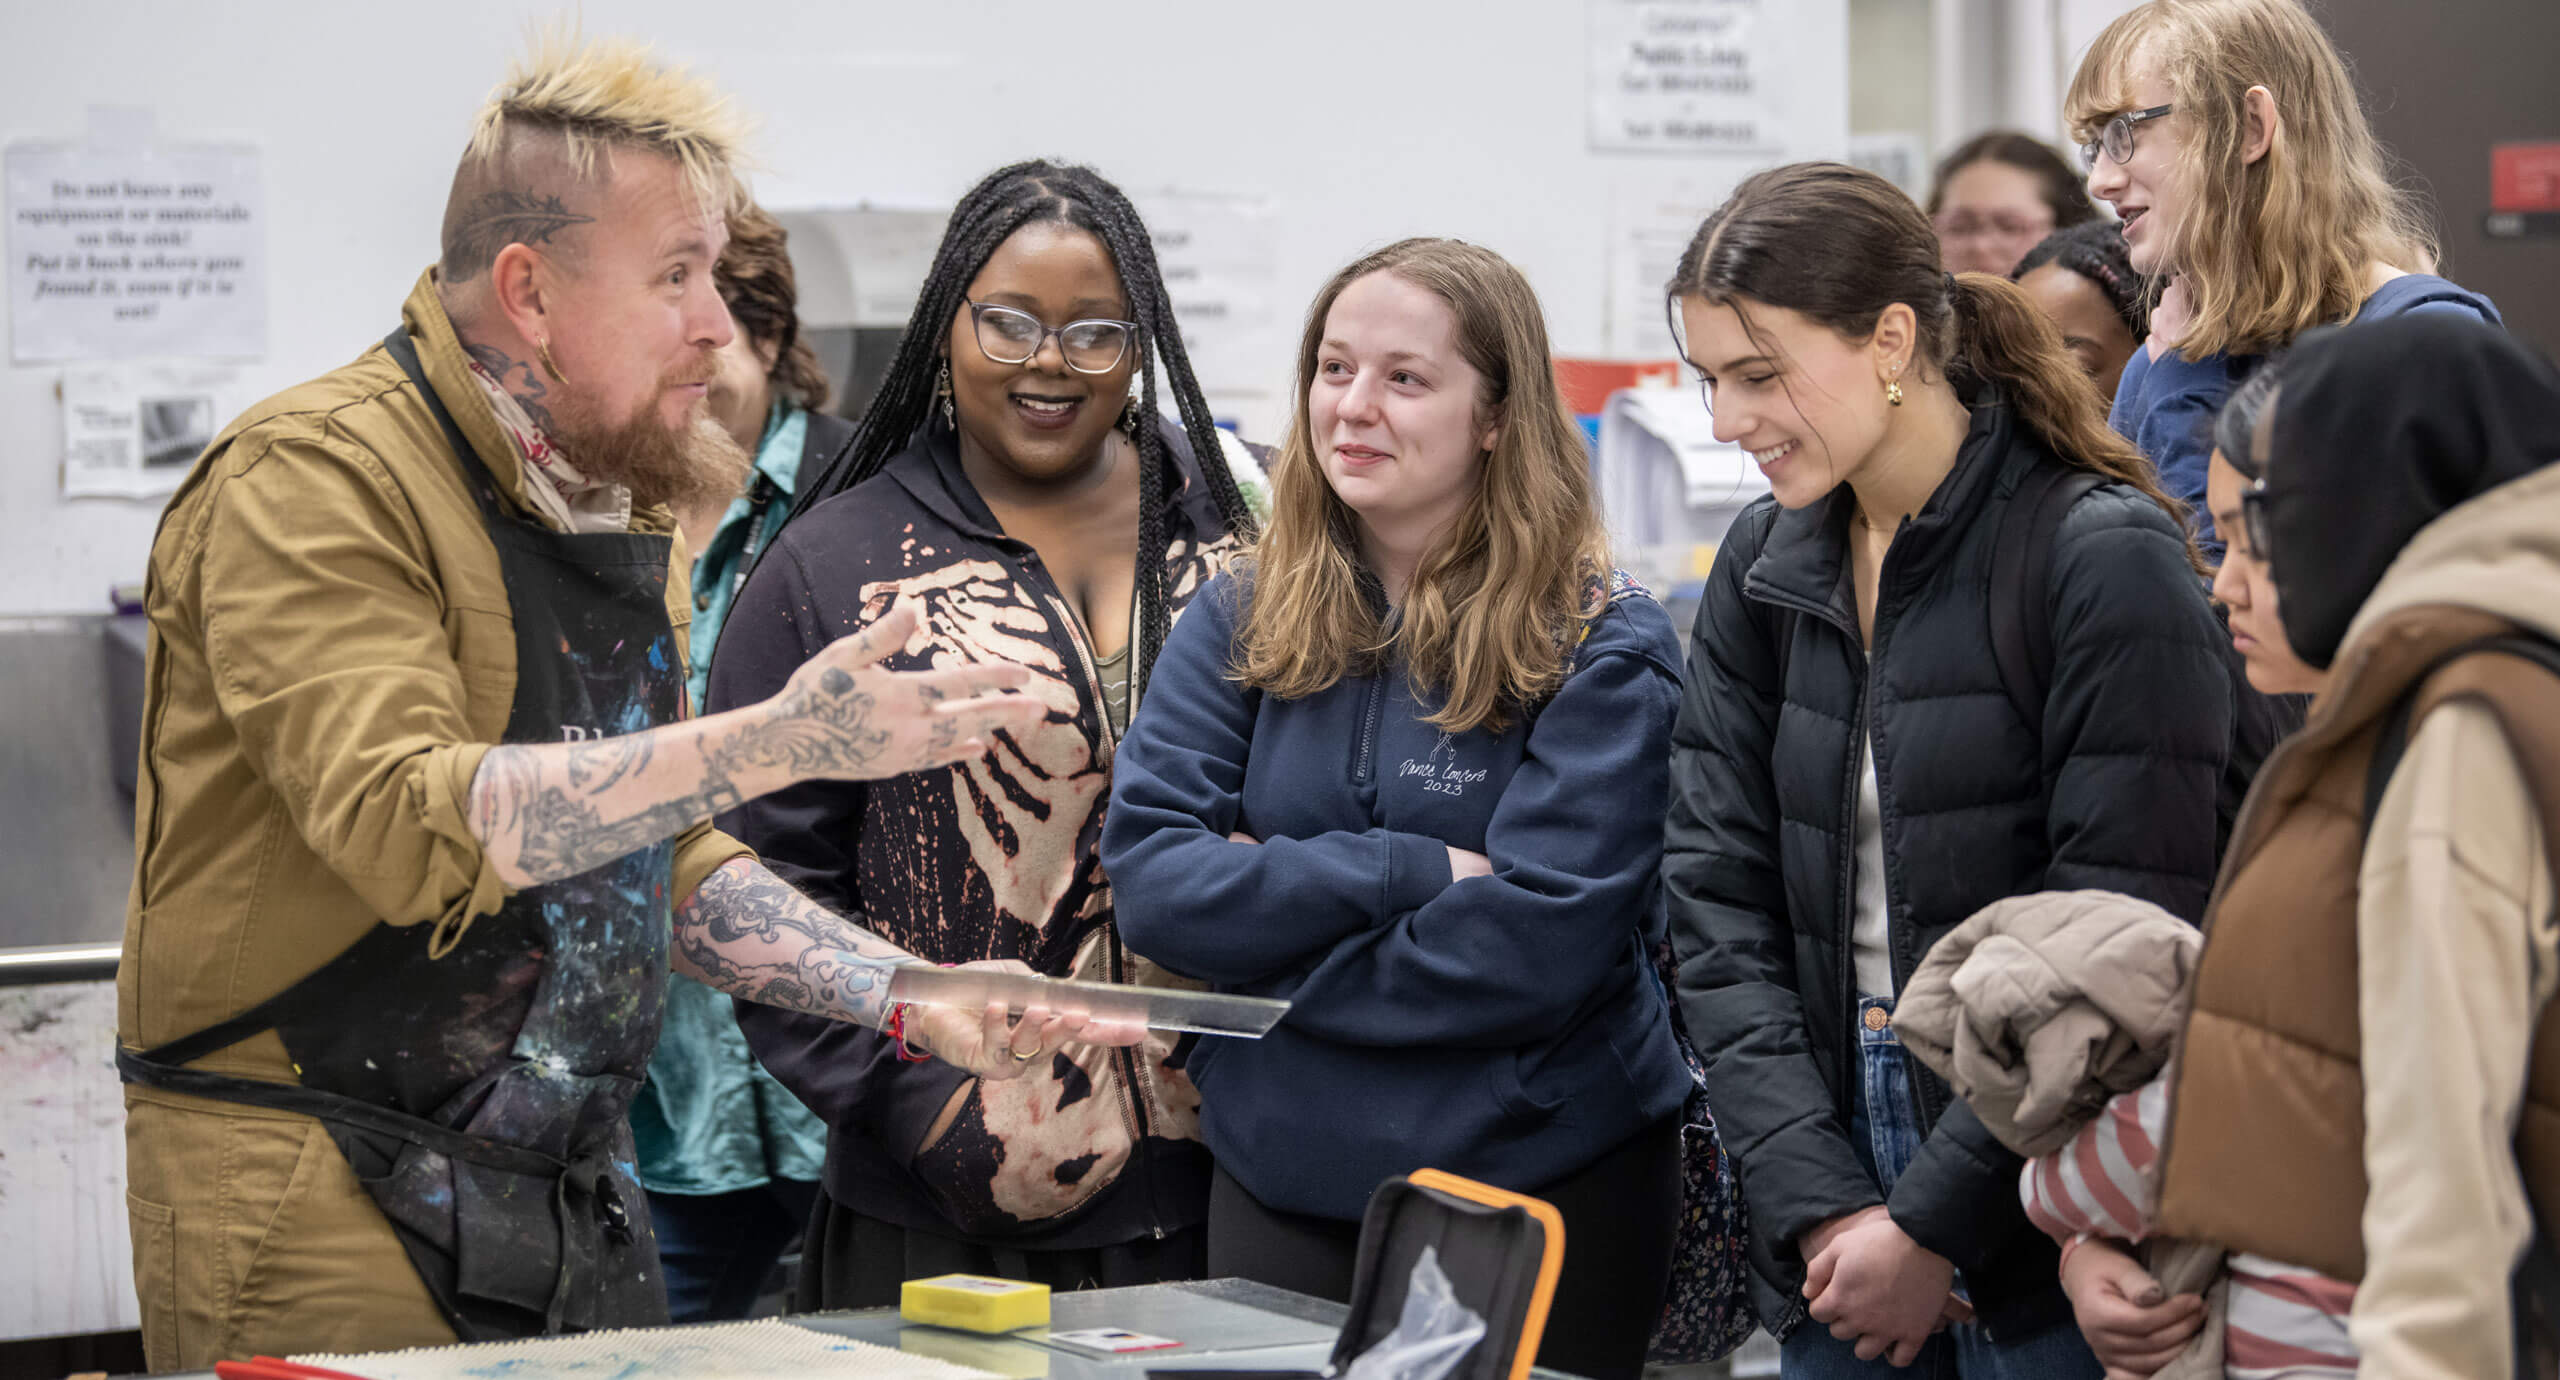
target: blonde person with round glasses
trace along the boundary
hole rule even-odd
[[[2109,422],[2155,462],[2166,490],[2197,511],[2200,541],[2217,558],[2222,548],[2204,505],[2212,418],[2258,361],[2316,325],[2378,321],[2412,311],[2457,313],[2502,324],[2492,302],[2435,275],[2438,237],[2416,200],[2387,177],[2388,155],[2371,130],[2344,60],[2299,0],[2149,0],[2113,21],[2094,41],[2067,90],[2064,117],[2082,140],[2090,194],[2116,209],[2134,269],[2165,281],[2146,344],[2123,370]]]

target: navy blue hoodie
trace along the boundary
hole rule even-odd
[[[1628,580],[1584,635],[1562,688],[1503,732],[1442,733],[1398,669],[1348,677],[1314,696],[1289,701],[1242,688],[1227,677],[1240,583],[1223,576],[1196,598],[1168,639],[1117,763],[1101,849],[1130,949],[1223,990],[1292,999],[1293,1010],[1261,1041],[1204,1038],[1188,1063],[1202,1097],[1201,1132],[1221,1165],[1267,1207],[1352,1220],[1382,1179],[1428,1165],[1522,1191],[1575,1172],[1680,1107],[1691,1083],[1671,1039],[1666,998],[1646,959],[1665,924],[1659,881],[1670,728],[1679,708],[1679,652],[1667,614]],[[1488,855],[1496,875],[1452,882],[1447,845]]]

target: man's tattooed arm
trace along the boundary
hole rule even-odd
[[[674,968],[743,1000],[878,1027],[884,1018],[890,977],[897,966],[921,961],[815,903],[755,861],[739,857],[716,870],[675,910]]]
[[[888,650],[902,645],[913,629],[912,614],[896,610],[864,632],[824,646],[772,700],[621,737],[559,743],[501,745],[487,750],[470,787],[469,824],[505,883],[521,889],[588,871],[766,793],[807,779],[885,779],[975,755],[1001,731],[1021,731],[1046,712],[1036,700],[1008,692],[1027,678],[1017,666],[983,665],[940,671],[890,672],[874,664]]]

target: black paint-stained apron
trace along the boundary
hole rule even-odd
[[[118,1052],[126,1081],[318,1117],[392,1226],[445,1315],[465,1341],[666,1322],[666,1300],[626,1115],[657,1039],[668,970],[673,844],[662,840],[580,875],[524,890],[466,929],[452,952],[430,958],[428,926],[379,926],[318,971],[245,1014],[144,1053]],[[505,743],[546,743],[618,736],[678,720],[685,683],[664,601],[672,539],[663,535],[558,533],[505,511],[490,475],[426,379],[407,335],[397,330],[384,342],[435,414],[483,511],[513,609],[518,675]],[[270,1028],[278,1032],[303,1081],[295,1087],[184,1068],[185,1064]]]

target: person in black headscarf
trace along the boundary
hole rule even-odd
[[[2528,1344],[2547,1344],[2550,1290],[2519,1285],[2560,1276],[2548,1250],[2560,1203],[2560,1018],[2548,1003],[2560,971],[2552,860],[2560,855],[2560,393],[2560,368],[2501,331],[2474,320],[2424,314],[2304,337],[2287,360],[2260,451],[2265,470],[2240,508],[2250,546],[2269,560],[2286,641],[2328,677],[2307,725],[2260,776],[2215,902],[2173,1099],[2160,1188],[2163,1227],[2360,1283],[2351,1328],[2372,1374],[2504,1373]],[[2542,1316],[2517,1327],[2517,1299]]]

